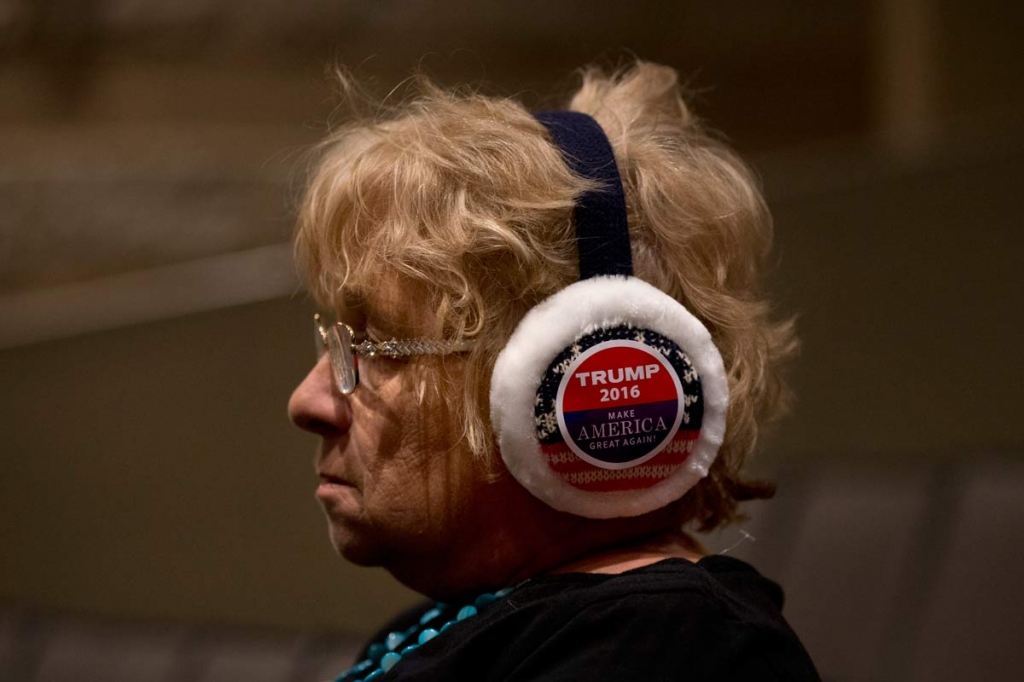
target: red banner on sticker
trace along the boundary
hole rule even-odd
[[[679,399],[678,393],[669,368],[652,356],[650,352],[629,346],[615,346],[603,349],[586,359],[568,376],[562,400],[562,410],[569,412],[645,404]]]

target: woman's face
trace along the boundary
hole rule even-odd
[[[464,442],[458,420],[449,406],[451,396],[444,396],[444,385],[459,385],[460,358],[451,355],[444,359],[445,371],[455,382],[443,382],[436,359],[359,359],[368,375],[367,362],[381,363],[373,367],[374,386],[361,382],[349,396],[338,392],[326,353],[294,391],[289,402],[289,415],[296,425],[321,437],[314,465],[321,480],[315,494],[325,511],[333,544],[346,558],[358,564],[388,566],[400,561],[414,561],[456,542],[461,530],[469,521],[471,500],[485,482]],[[335,312],[341,321],[380,340],[421,337],[430,329],[430,312],[415,304],[426,297],[406,285],[391,284],[375,290],[363,301],[342,303]]]

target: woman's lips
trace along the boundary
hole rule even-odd
[[[352,489],[351,484],[339,477],[329,474],[319,473],[320,482],[316,490],[315,496],[323,502],[331,500],[336,501],[341,494],[347,489]]]

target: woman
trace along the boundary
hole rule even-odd
[[[738,472],[762,428],[787,402],[777,365],[796,349],[790,323],[773,321],[759,287],[759,265],[771,245],[771,221],[751,173],[727,148],[707,135],[682,100],[674,70],[640,62],[614,76],[588,70],[567,111],[531,114],[515,101],[446,91],[422,83],[422,96],[374,120],[359,120],[329,136],[302,204],[295,250],[321,311],[316,325],[326,351],[295,391],[288,407],[295,424],[322,437],[316,463],[332,543],[345,558],[359,565],[380,566],[433,601],[394,620],[375,638],[343,680],[818,679],[813,666],[780,614],[781,590],[738,559],[706,555],[683,525],[709,530],[737,518],[737,502],[771,495],[770,486],[744,481]]]

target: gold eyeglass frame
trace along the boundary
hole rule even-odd
[[[379,355],[391,359],[421,355],[446,355],[471,350],[473,341],[460,340],[439,341],[425,338],[403,339],[393,339],[377,342],[367,339],[355,343],[356,334],[350,326],[342,322],[325,322],[319,314],[314,314],[314,323],[322,343],[318,344],[318,358],[322,353],[321,348],[328,354],[337,387],[342,394],[351,394],[359,384],[357,357],[373,358]],[[348,338],[339,333],[331,334],[339,329],[345,329]],[[347,355],[351,355],[352,363],[347,363]]]

